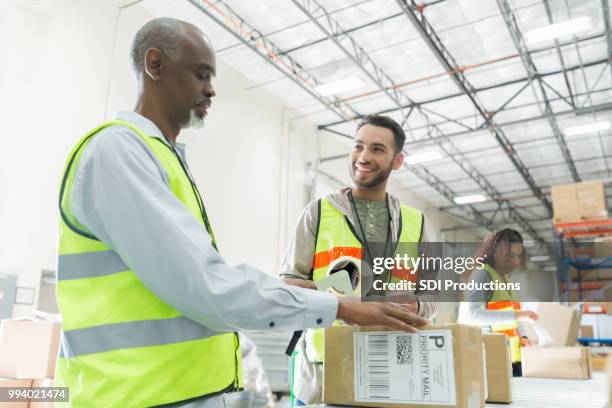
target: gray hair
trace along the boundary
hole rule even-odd
[[[157,48],[168,57],[173,58],[177,57],[179,40],[185,33],[186,29],[190,24],[177,19],[165,17],[161,17],[152,20],[148,22],[138,30],[133,40],[130,51],[131,61],[134,69],[138,75],[144,71],[144,62],[146,51],[151,48]]]

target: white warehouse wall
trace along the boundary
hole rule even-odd
[[[118,11],[117,5],[124,2],[104,0],[43,0],[35,2],[5,1],[0,14],[0,45],[4,52],[0,66],[0,115],[2,119],[2,147],[0,151],[0,272],[19,275],[18,286],[39,288],[41,269],[56,270],[57,188],[67,154],[81,136],[120,109],[131,109],[135,102],[135,83],[128,62],[128,49],[134,32],[153,16],[138,4]],[[285,244],[285,234],[290,231],[307,198],[305,173],[306,162],[313,159],[316,127],[306,120],[291,120],[292,114],[279,99],[259,89],[246,91],[250,81],[219,60],[218,75],[214,82],[217,92],[205,129],[185,132],[181,139],[188,144],[188,159],[205,201],[222,253],[230,264],[247,262],[271,274],[276,274]],[[13,316],[28,314],[33,307],[15,305]]]

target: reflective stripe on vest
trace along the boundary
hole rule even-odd
[[[510,322],[491,325],[492,332],[505,334],[509,337],[509,342],[512,362],[521,362],[520,338],[520,334],[518,330],[518,322],[516,319]],[[513,292],[509,290],[496,290],[486,306],[487,310],[504,311],[517,311],[521,310],[520,303]],[[508,283],[507,280],[503,279],[494,268],[487,264],[484,264],[484,268],[493,282]]]
[[[347,217],[333,206],[327,199],[323,198],[319,202],[320,209],[315,251],[313,262],[313,280],[317,281],[328,276],[332,263],[341,258],[347,256],[361,260],[363,256],[363,246],[357,237]],[[409,257],[417,257],[423,222],[423,215],[420,211],[401,204],[399,237],[393,237],[394,242],[405,244],[414,244],[405,249]],[[306,352],[308,358],[311,362],[322,363],[324,358],[324,329],[310,329],[305,332]],[[417,273],[411,273],[395,268],[389,280],[396,281],[403,279],[416,281]],[[394,254],[398,255],[397,250],[402,247],[395,247]],[[360,297],[359,287],[356,292]],[[336,320],[335,325],[341,324]]]
[[[143,141],[166,172],[170,190],[196,218],[204,228],[204,217],[196,194],[187,175],[170,147],[157,138],[147,136],[131,124],[123,121],[111,121],[91,131],[73,149],[66,166],[60,195],[61,217],[59,228],[59,242],[57,299],[63,322],[61,345],[55,379],[56,386],[70,386],[70,402],[76,406],[127,407],[161,405],[206,396],[210,396],[242,387],[241,356],[238,337],[235,333],[220,333],[191,320],[150,292],[118,254],[84,228],[70,211],[70,195],[76,170],[84,148],[102,129],[116,125],[129,127]]]

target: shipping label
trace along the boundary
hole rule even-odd
[[[394,332],[362,332],[354,333],[354,363],[355,401],[362,402],[415,403],[437,405],[456,405],[456,395],[452,333],[449,329],[448,330],[422,331],[414,334]]]

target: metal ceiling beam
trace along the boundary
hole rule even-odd
[[[322,95],[314,89],[321,83],[305,70],[291,57],[283,54],[281,49],[260,32],[249,24],[236,13],[224,1],[198,0],[187,0],[193,5],[227,31],[237,39],[269,63],[302,89],[343,120],[350,120],[361,115],[347,104],[340,101],[335,98],[330,98]]]
[[[569,80],[562,51],[558,40],[555,39],[554,43],[561,66],[564,72],[563,73],[565,84],[566,85],[571,102],[572,107],[575,108],[576,104],[571,86]],[[553,19],[552,14],[548,0],[543,0],[546,11],[547,16],[550,24],[554,23]]]
[[[405,142],[404,148],[420,147],[432,143],[435,139],[452,138],[456,138],[464,136],[468,136],[474,133],[482,132],[484,128],[479,129],[460,131],[446,134],[443,136],[434,136],[428,139],[421,139],[411,142]],[[598,112],[603,112],[612,110],[612,103],[604,103],[590,107],[574,110],[563,111],[554,113],[555,117],[570,115],[583,115]],[[512,126],[531,122],[546,119],[546,115],[538,115],[517,120],[499,123],[496,126],[503,127]],[[514,146],[531,143],[535,143],[547,139],[554,139],[556,142],[556,136],[547,136],[539,139],[527,140],[514,142]],[[345,137],[352,137],[336,130],[319,126],[319,130],[321,130]],[[423,127],[408,129],[408,131],[412,131],[424,128]],[[605,91],[612,91],[612,87],[602,90]],[[575,94],[578,96],[582,94]]]
[[[397,86],[393,80],[368,54],[342,27],[317,0],[291,0],[348,58],[399,108],[408,103],[415,104],[417,109],[429,123],[429,119],[421,106],[417,104]],[[436,142],[443,152],[465,171],[491,199],[495,199],[499,194],[493,185],[466,159],[461,151],[449,140],[440,140]],[[536,240],[540,241],[543,239],[528,224],[519,213],[513,211],[512,216],[520,226]],[[419,166],[411,166],[411,170],[417,174],[427,172],[427,174],[420,174],[419,177],[424,178],[434,176],[423,167]],[[534,183],[534,193],[543,199],[544,204],[550,205]],[[437,131],[440,135],[444,136],[443,132],[433,124],[430,124],[431,130]],[[446,196],[453,202],[455,196]],[[429,184],[439,184],[430,179]],[[489,223],[483,223],[488,227]],[[432,136],[430,131],[428,135]]]
[[[365,50],[334,18],[317,0],[292,0],[293,4],[305,14],[311,21],[315,25],[325,34],[327,38],[341,50],[363,73],[367,77],[399,108],[408,104],[415,104],[403,91],[399,90],[391,77],[380,67],[374,61]],[[423,108],[416,106],[420,110]]]
[[[469,135],[478,132],[482,132],[483,129],[467,130],[450,133],[439,137],[435,136],[431,139],[423,139],[412,142],[407,142],[404,147],[414,147],[429,143],[439,138],[451,138]],[[504,127],[527,123],[539,120],[547,119],[548,115],[544,114],[505,122],[497,123],[497,127]],[[612,110],[612,107],[606,103],[591,107],[597,111],[607,111]],[[557,112],[552,115],[556,117],[567,115],[578,114],[579,110],[566,110],[568,111]],[[331,131],[331,129],[323,129],[321,130]],[[484,127],[488,128],[489,126]]]
[[[214,4],[208,0],[189,0],[192,4],[261,57],[289,78],[330,110],[340,116],[346,111],[356,112],[349,104],[342,104],[342,110],[333,102],[321,97],[314,89],[319,82],[311,75],[303,70],[299,64],[286,56],[281,57],[282,51],[260,32],[251,26],[231,9],[224,1],[218,0]],[[422,180],[448,200],[454,203],[455,194],[448,185],[425,169],[412,166],[407,167],[411,170]],[[459,209],[469,220],[487,228],[486,219],[472,206],[466,205]],[[284,65],[289,65],[292,69],[286,70]],[[304,82],[304,78],[309,79]]]
[[[610,76],[612,80],[612,33],[610,19],[610,13],[609,0],[602,0],[602,11],[604,23],[605,33],[608,55],[608,61],[610,69]]]
[[[407,169],[417,175],[422,180],[432,187],[441,195],[451,202],[453,202],[456,195],[447,184],[443,182],[424,167],[420,166],[413,166],[405,164],[404,165]],[[475,224],[492,232],[492,226],[487,218],[482,215],[473,205],[464,205],[457,208],[462,214],[457,217]],[[533,239],[538,239],[537,234]]]
[[[573,114],[577,116],[612,110],[612,102],[607,102],[605,103],[583,108],[572,109],[567,111],[557,112],[552,115],[556,117],[569,114]],[[539,102],[531,102],[529,103],[518,104],[510,107],[504,107],[503,112],[508,112],[517,109],[534,106]],[[612,91],[612,87],[611,87],[594,90],[594,88],[583,93],[575,93],[576,98],[587,94],[596,94],[602,92],[607,92]],[[473,120],[474,115],[463,115],[463,116],[455,118],[454,121],[463,120]],[[411,132],[427,128],[427,125],[406,129]],[[418,139],[413,141],[407,142],[407,144],[416,144],[425,140]],[[437,122],[437,125],[443,125],[451,123],[451,121],[444,121],[440,122]],[[551,102],[560,100],[562,98],[550,98]],[[533,118],[539,118],[546,119],[545,115],[540,115]],[[484,128],[476,128],[471,131],[479,131]],[[518,141],[513,143],[515,145],[522,143]],[[498,126],[503,126],[503,123],[498,123]],[[533,143],[541,139],[534,139]],[[556,136],[551,137],[556,141]],[[497,110],[493,113],[499,113]]]
[[[544,103],[544,109],[543,114],[547,115],[547,119],[556,137],[564,158],[575,182],[581,181],[563,134],[556,120],[552,115],[553,111],[549,101],[547,95],[542,78],[539,77],[537,69],[533,60],[528,50],[522,34],[520,30],[515,16],[511,8],[508,0],[496,0],[511,37],[519,53],[524,67],[529,77],[539,85],[539,89]],[[549,4],[544,0],[547,9]],[[534,94],[537,99],[537,94],[534,88]]]
[[[530,169],[550,168],[555,167],[565,166],[565,162],[557,162],[555,163],[546,164],[531,166]],[[576,159],[575,162],[577,163],[588,162],[592,162],[596,160],[605,160],[608,158],[612,158],[612,156],[600,156],[598,157],[592,157],[581,159]],[[487,177],[496,176],[512,175],[514,172],[512,169],[507,171],[499,171],[491,173],[486,174]],[[468,177],[461,177],[450,180],[447,180],[447,182],[452,183],[458,182],[459,183],[468,181],[471,179]],[[329,160],[333,160],[333,156],[327,159]],[[346,155],[342,156],[346,158]]]
[[[491,133],[506,155],[530,189],[534,195],[542,204],[552,216],[552,208],[550,203],[544,195],[533,179],[526,166],[525,166],[501,128],[494,122],[489,113],[478,99],[473,87],[469,82],[461,70],[459,65],[454,59],[435,32],[433,28],[422,13],[418,11],[418,6],[414,0],[397,0],[398,4],[426,43],[436,58],[447,72],[452,72],[451,76],[456,85],[469,99],[486,123]]]
[[[473,92],[478,93],[512,85],[530,81],[529,76],[517,79],[511,80],[479,88],[473,90]],[[462,92],[451,94],[418,102],[420,105],[424,105],[432,103],[439,102],[465,95]],[[585,64],[576,65],[571,67],[567,67],[566,71],[568,72],[584,68],[608,63],[608,58],[592,61]],[[406,109],[416,106],[413,104],[405,105],[400,108],[391,108],[376,112],[379,114],[386,114],[391,113],[400,109]],[[330,127],[347,122],[347,120],[341,120],[321,125],[319,125],[319,129],[329,128]],[[561,74],[565,71],[563,70],[557,70],[539,74],[541,78]]]

